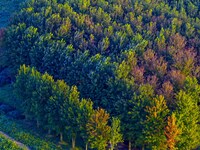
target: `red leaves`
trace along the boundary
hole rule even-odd
[[[163,57],[158,57],[157,55],[153,50],[149,49],[143,54],[144,64],[144,65],[146,69],[147,70],[151,72],[155,72],[157,75],[161,77],[165,75],[167,70],[167,61],[166,63]]]

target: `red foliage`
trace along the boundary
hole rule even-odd
[[[164,96],[166,100],[168,100],[169,101],[170,99],[170,103],[174,103],[172,102],[171,101],[173,98],[174,93],[173,90],[173,86],[170,81],[165,81],[162,85],[161,89],[159,90],[159,94]]]
[[[171,81],[175,87],[180,89],[181,87],[182,89],[186,78],[187,77],[183,74],[182,74],[180,70],[173,70],[169,72],[169,76]]]
[[[184,49],[186,45],[186,43],[185,38],[178,33],[170,37],[170,41],[168,46],[168,50],[171,55],[172,55],[177,52]]]
[[[131,74],[134,78],[136,83],[139,84],[145,83],[144,82],[144,67],[140,67],[137,66],[133,67]]]
[[[166,74],[167,68],[167,62],[164,61],[163,57],[157,57],[156,53],[153,50],[149,49],[145,52],[144,52],[143,56],[144,60],[144,63],[145,69],[151,71],[154,75],[154,73],[158,75],[158,77],[162,77]]]
[[[154,76],[149,76],[147,77],[147,81],[145,82],[149,83],[155,90],[157,87],[157,85],[158,79],[156,75],[152,75]]]
[[[185,75],[189,75],[193,69],[194,67],[196,56],[196,54],[193,49],[189,48],[191,49],[185,49],[181,50],[176,53],[173,54],[173,59],[174,63],[173,65],[176,69],[181,70],[181,72],[185,74]]]

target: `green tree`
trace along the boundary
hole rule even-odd
[[[60,134],[60,140],[62,143],[63,139],[63,134],[65,130],[65,127],[62,120],[61,119],[62,117],[60,112],[62,108],[64,102],[69,96],[69,92],[70,88],[63,80],[59,80],[53,84],[52,91],[52,96],[48,99],[47,104],[45,108],[46,113],[45,116],[47,119],[47,125],[48,129],[56,132],[56,134]]]
[[[83,139],[85,143],[85,150],[89,149],[88,148],[88,146],[89,140],[88,142],[89,135],[87,131],[87,123],[88,123],[91,116],[94,112],[93,106],[93,102],[90,100],[82,99],[80,103],[80,112],[79,117],[80,125],[79,123],[80,128],[79,126],[80,130],[80,135]]]
[[[108,124],[109,115],[104,109],[98,108],[94,113],[89,120],[88,124],[87,125],[87,129],[89,136],[89,142],[91,146],[91,148],[97,148],[99,150],[105,150],[108,142],[110,138],[110,131],[111,129],[109,125]]]
[[[161,95],[159,96],[158,96],[151,101],[149,106],[147,106],[145,110],[147,114],[146,116],[146,120],[143,122],[144,126],[143,132],[144,136],[144,145],[147,144],[147,146],[151,149],[166,149],[166,144],[165,146],[166,140],[166,138],[164,134],[164,127],[166,126],[166,122],[165,121],[169,112],[169,110],[166,104],[166,102],[163,96]]]
[[[177,147],[184,150],[196,148],[199,145],[200,141],[199,142],[200,137],[200,133],[199,128],[200,130],[199,119],[199,112],[200,114],[199,108],[197,104],[197,99],[195,99],[191,96],[193,95],[188,94],[185,92],[181,90],[180,91],[176,96],[177,106],[177,107],[175,112],[177,117],[177,123],[179,128],[181,129],[182,133],[180,136],[180,139],[178,143],[177,142]]]
[[[68,97],[63,103],[61,110],[61,118],[65,127],[65,133],[71,138],[72,144],[72,149],[74,149],[76,145],[76,139],[77,135],[80,130],[79,126],[80,124],[79,116],[81,115],[80,112],[80,104],[79,93],[76,86],[72,86],[70,89],[69,95]]]
[[[110,134],[111,134],[110,140],[111,146],[111,150],[114,150],[115,146],[118,146],[116,145],[120,142],[123,142],[122,134],[119,132],[121,132],[120,129],[120,120],[118,118],[112,117],[112,121]]]
[[[121,115],[122,129],[124,137],[124,139],[128,140],[129,142],[129,150],[131,150],[132,144],[133,142],[134,146],[137,146],[142,147],[143,144],[144,146],[145,141],[143,132],[144,126],[145,125],[144,122],[146,118],[147,113],[145,110],[146,106],[149,106],[154,96],[154,91],[151,85],[147,84],[145,84],[140,86],[137,92],[135,92],[131,100],[129,100],[126,104],[124,111]]]
[[[31,87],[33,84],[29,82],[29,77],[31,73],[31,69],[28,65],[28,68],[26,65],[22,65],[18,71],[18,75],[16,76],[16,80],[14,85],[15,89],[15,91],[17,95],[20,100],[19,100],[21,104],[21,108],[26,118],[30,117],[31,115],[30,110],[31,106],[30,97],[32,97],[32,94],[33,88]]]
[[[44,128],[46,124],[47,126],[47,120],[44,116],[46,115],[46,111],[45,109],[48,101],[52,95],[52,87],[54,83],[54,80],[52,76],[51,76],[47,73],[46,73],[42,75],[41,76],[37,81],[36,79],[36,89],[32,92],[35,94],[31,97],[32,101],[31,111],[32,111],[37,121],[37,126],[39,127],[40,124],[44,126]]]

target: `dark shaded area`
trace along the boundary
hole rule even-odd
[[[23,0],[1,0],[0,3],[0,28],[7,26],[10,20],[13,13],[14,12],[18,10],[21,2],[25,1]]]

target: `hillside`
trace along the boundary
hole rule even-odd
[[[61,144],[64,140],[71,143],[72,150],[76,148],[76,144],[82,148],[90,148],[102,150],[109,146],[113,149],[119,143],[124,142],[131,150],[131,145],[137,149],[196,149],[200,144],[200,128],[199,124],[200,106],[200,6],[199,0],[176,1],[158,0],[82,0],[30,0],[14,15],[6,29],[1,31],[1,42],[4,47],[0,63],[0,67],[10,71],[8,83],[12,83],[13,91],[16,97],[15,103],[19,105],[20,109],[25,117],[34,122],[36,126],[60,138]],[[13,104],[8,100],[8,104]],[[10,10],[15,9],[17,5]]]

